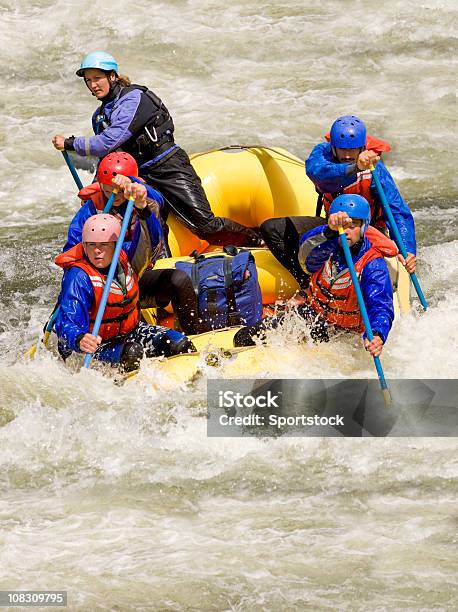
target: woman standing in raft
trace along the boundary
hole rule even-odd
[[[112,56],[104,52],[92,52],[84,58],[76,74],[83,78],[88,89],[101,103],[93,115],[92,124],[95,135],[89,138],[72,136],[66,139],[63,135],[55,135],[52,140],[54,147],[59,150],[75,151],[82,156],[93,155],[100,158],[111,152],[121,149],[131,154],[137,161],[140,175],[146,182],[160,191],[168,202],[162,211],[162,223],[167,234],[166,220],[170,208],[195,235],[215,245],[260,246],[262,242],[256,230],[249,228],[229,219],[214,216],[198,176],[190,163],[188,155],[174,141],[174,126],[172,118],[160,98],[145,86],[132,84],[129,78],[118,75],[118,64]]]

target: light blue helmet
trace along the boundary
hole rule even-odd
[[[352,219],[359,219],[363,220],[363,224],[361,227],[361,238],[369,226],[371,214],[369,203],[364,197],[356,194],[343,194],[336,197],[333,201],[329,210],[329,214],[332,214],[340,212],[344,212]]]
[[[105,52],[100,51],[96,51],[88,54],[82,61],[80,67],[75,74],[80,77],[84,77],[84,71],[87,69],[97,69],[108,72],[113,71],[118,72],[118,65],[114,57],[109,54]]]
[[[361,148],[366,146],[366,127],[362,120],[355,116],[351,115],[346,115],[336,119],[332,125],[330,133],[330,142],[333,147],[346,149],[349,148]]]

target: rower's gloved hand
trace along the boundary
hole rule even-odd
[[[248,346],[252,346],[256,345],[255,338],[259,338],[263,343],[266,337],[265,334],[266,329],[266,325],[264,321],[261,321],[253,325],[241,327],[235,334],[233,340],[233,345],[236,347]]]

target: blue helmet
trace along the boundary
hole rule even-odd
[[[366,144],[366,127],[362,120],[355,116],[351,115],[346,115],[336,119],[332,125],[330,133],[330,142],[333,147],[346,149],[347,148],[363,148]]]
[[[84,71],[87,69],[97,69],[108,72],[113,71],[118,72],[118,65],[114,57],[109,54],[105,52],[100,51],[96,51],[88,54],[82,61],[80,67],[76,72],[77,76],[84,77]]]
[[[352,219],[360,219],[364,221],[361,227],[361,237],[363,236],[369,225],[371,216],[370,206],[367,200],[362,196],[355,194],[342,194],[335,198],[332,203],[329,210],[329,214],[332,214],[340,212],[345,212]]]

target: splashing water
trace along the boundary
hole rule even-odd
[[[122,73],[151,87],[165,101],[175,120],[177,141],[190,152],[247,141],[284,147],[304,159],[339,114],[354,113],[364,118],[373,134],[389,140],[394,148],[386,162],[414,213],[419,245],[419,276],[431,307],[426,314],[413,313],[396,321],[382,359],[388,378],[455,378],[457,370],[457,224],[454,213],[457,193],[454,151],[456,105],[453,78],[456,6],[451,0],[400,3],[390,0],[377,7],[367,0],[266,3],[234,1],[225,8],[214,0],[137,3],[129,12],[120,0],[70,3],[59,0],[5,1],[1,10],[0,63],[4,86],[0,128],[1,197],[0,396],[0,589],[67,589],[70,609],[274,610],[281,609],[456,609],[456,441],[452,439],[284,439],[206,438],[205,377],[191,385],[171,383],[161,372],[143,368],[137,382],[121,386],[96,371],[71,372],[46,351],[30,364],[18,358],[44,325],[58,293],[60,273],[51,262],[65,240],[66,226],[78,206],[72,179],[50,140],[54,133],[89,135],[89,117],[96,104],[75,72],[84,53],[103,48],[119,58]],[[374,377],[373,365],[358,341],[341,338],[321,347],[297,342],[302,322],[290,319],[287,333],[272,332],[269,351],[260,350],[257,377]],[[85,184],[92,180],[89,172],[80,173]],[[210,375],[225,376],[217,368]]]

